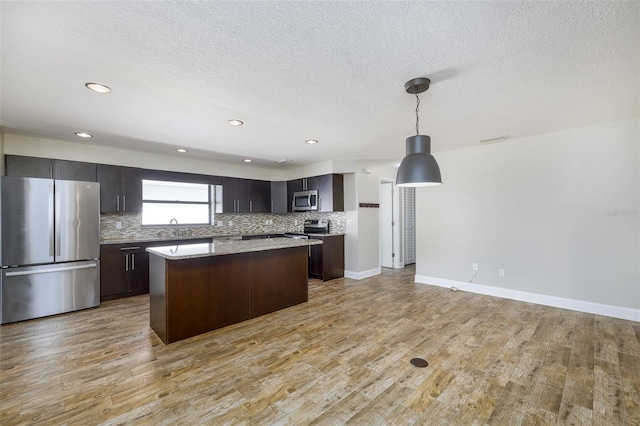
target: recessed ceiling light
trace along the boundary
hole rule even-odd
[[[232,119],[228,120],[228,123],[233,126],[240,126],[244,124],[243,121],[235,119]]]
[[[242,160],[246,163],[251,163],[252,161],[252,160],[247,158],[247,159]]]
[[[79,137],[86,138],[92,138],[93,136],[94,135],[84,132],[76,132],[75,135]]]
[[[107,94],[111,92],[111,89],[107,86],[102,84],[96,83],[90,83],[92,82],[84,84],[86,87],[91,90],[100,93]]]
[[[184,153],[188,152],[188,150],[183,148],[177,148],[176,151],[180,153]]]
[[[311,140],[306,140],[305,143],[311,145],[317,144],[318,142],[318,140],[317,140],[309,139]]]
[[[279,159],[281,160],[277,160],[276,163],[279,164],[290,162],[292,160],[284,159]]]

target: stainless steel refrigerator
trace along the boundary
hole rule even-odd
[[[0,177],[0,258],[2,266],[0,280],[0,320],[2,324],[98,306],[100,293],[99,268],[99,184],[95,182],[66,181],[34,178]]]

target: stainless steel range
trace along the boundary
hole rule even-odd
[[[64,181],[34,178],[0,177],[0,262],[2,267],[0,277],[0,323],[7,323],[67,312],[99,305],[99,184],[95,182]]]
[[[305,220],[304,225],[304,234],[324,234],[329,233],[329,220],[325,219],[312,219],[310,220]]]
[[[329,220],[325,219],[312,219],[308,220],[305,220],[304,224],[303,233],[284,233],[285,237],[301,239],[308,239],[309,235],[318,234],[325,234],[329,233]]]

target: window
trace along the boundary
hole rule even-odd
[[[200,184],[162,181],[142,180],[142,189],[143,206],[142,213],[142,225],[169,225],[172,219],[176,219],[179,224],[198,225],[196,224],[211,225],[213,218],[212,199],[215,203],[214,188],[206,184]]]

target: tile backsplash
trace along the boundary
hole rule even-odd
[[[215,215],[216,226],[192,226],[180,225],[180,231],[189,236],[198,237],[295,232],[302,232],[304,219],[329,219],[331,233],[344,233],[346,229],[346,216],[344,212],[304,212],[300,213],[272,214],[266,213],[237,214],[227,213]],[[107,214],[100,217],[100,236],[101,242],[128,240],[150,240],[164,238],[170,239],[174,237],[175,226],[141,226],[141,214]],[[222,226],[216,225],[222,221]],[[122,225],[118,229],[118,223]]]

